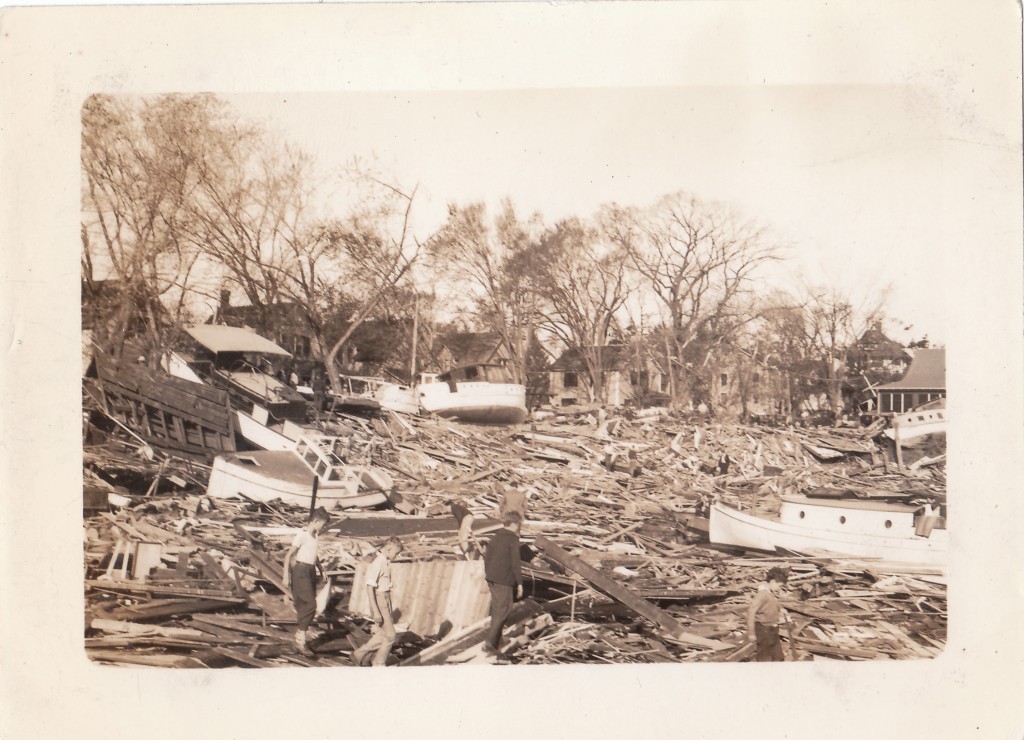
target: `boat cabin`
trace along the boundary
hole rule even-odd
[[[937,512],[903,504],[855,499],[819,499],[802,496],[783,496],[780,511],[780,521],[784,524],[810,529],[879,536],[908,537],[929,532],[941,520]],[[927,515],[930,520],[926,525],[920,520]]]
[[[505,384],[513,382],[505,366],[493,364],[474,364],[453,368],[437,376],[436,382],[452,383],[465,382],[484,382],[500,384]]]
[[[303,436],[297,441],[294,452],[299,458],[322,482],[341,481],[352,475],[344,457],[348,454],[347,440],[338,437],[324,436]]]

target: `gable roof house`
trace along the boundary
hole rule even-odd
[[[852,408],[873,406],[877,400],[877,389],[880,384],[889,383],[896,380],[905,374],[911,361],[911,355],[902,344],[887,337],[881,330],[881,322],[876,322],[873,327],[867,330],[850,349],[847,356],[847,371],[842,390],[845,408]]]
[[[457,332],[436,340],[429,359],[424,359],[423,371],[441,373],[459,366],[473,364],[490,364],[505,365],[509,359],[508,354],[500,335],[495,332]]]
[[[878,387],[878,411],[882,413],[900,413],[910,410],[935,399],[946,397],[945,348],[915,350],[913,358],[904,377],[899,380]]]
[[[667,401],[665,393],[668,379],[659,366],[649,359],[638,360],[631,345],[609,345],[602,348],[605,368],[604,393],[605,403],[610,406],[617,407],[632,403],[644,405]],[[548,373],[549,383],[548,392],[552,405],[558,406],[591,403],[598,394],[592,392],[587,365],[577,349],[569,349],[562,353],[550,367]]]

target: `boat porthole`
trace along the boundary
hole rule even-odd
[[[805,513],[804,511],[800,511],[799,514],[799,518],[803,519],[805,517]]]
[[[892,527],[892,521],[890,520],[886,520],[885,522],[885,526],[887,529]]]
[[[845,524],[846,522],[846,517],[844,516],[840,516],[839,520],[841,524]]]

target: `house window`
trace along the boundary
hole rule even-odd
[[[759,373],[756,372],[752,374],[752,382],[755,384],[759,382],[760,381],[760,377]]]
[[[574,388],[578,386],[578,378],[576,372],[565,372],[563,382],[563,387],[568,388]]]
[[[724,386],[728,384],[728,374],[726,373],[721,373],[720,376],[720,384]]]

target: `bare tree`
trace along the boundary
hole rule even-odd
[[[532,260],[538,294],[544,298],[543,326],[583,359],[590,379],[593,401],[605,403],[607,390],[605,381],[610,343],[621,336],[616,317],[631,293],[626,278],[627,253],[620,247],[602,239],[600,231],[575,219],[561,222],[544,234],[540,241],[538,259]]]
[[[184,143],[189,136],[204,136],[214,129],[221,110],[217,100],[209,96],[162,96],[148,100],[97,94],[86,100],[82,109],[82,176],[83,306],[96,299],[105,301],[99,310],[111,317],[100,325],[99,345],[119,353],[128,334],[140,335],[151,349],[150,362],[169,344],[187,311],[186,290],[199,255],[186,236],[189,230],[189,204],[197,185],[195,147]],[[101,282],[95,276],[101,269],[108,279]]]
[[[814,289],[804,304],[806,330],[809,343],[820,359],[823,366],[830,406],[835,415],[837,425],[844,406],[842,392],[844,382],[847,378],[849,353],[858,340],[871,325],[881,318],[889,290],[885,289],[875,294],[870,294],[856,301],[834,286]]]
[[[739,299],[747,296],[752,286],[752,277],[760,266],[778,258],[777,248],[770,243],[765,229],[740,217],[722,205],[707,204],[688,194],[676,193],[665,197],[646,210],[610,206],[605,209],[603,220],[610,238],[627,251],[644,284],[665,308],[671,329],[669,366],[673,377],[673,403],[679,405],[681,392],[693,380],[684,377],[689,347],[700,337],[711,338],[712,329],[718,342],[750,319],[737,310]],[[701,364],[706,358],[697,358],[691,365]]]
[[[410,220],[416,192],[415,186],[409,193],[398,186],[367,175],[362,181],[364,196],[362,202],[345,219],[323,226],[316,241],[323,244],[323,254],[332,256],[332,280],[343,281],[344,287],[325,294],[314,290],[309,296],[310,307],[322,306],[324,316],[332,305],[336,309],[342,301],[348,309],[348,316],[338,337],[325,349],[323,357],[333,389],[340,390],[336,359],[361,324],[373,316],[396,292],[418,258],[421,246],[410,232]]]
[[[530,257],[535,252],[538,218],[525,223],[517,217],[511,201],[505,200],[501,211],[492,221],[488,221],[485,204],[477,203],[462,207],[450,204],[448,221],[428,242],[428,249],[436,274],[452,279],[456,287],[464,290],[473,297],[477,321],[498,334],[509,358],[509,369],[515,382],[525,383],[529,345],[539,318],[537,296]]]
[[[290,282],[301,270],[300,259],[312,252],[317,262],[319,245],[311,239],[307,213],[310,196],[311,163],[307,156],[288,147],[275,145],[253,130],[239,129],[203,150],[199,164],[199,186],[192,204],[193,238],[195,246],[224,269],[226,282],[240,290],[256,311],[262,326],[275,329],[271,308],[290,295]]]

